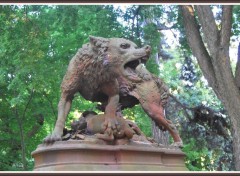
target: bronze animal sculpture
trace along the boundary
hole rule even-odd
[[[105,115],[103,126],[104,135],[112,136],[121,130],[121,126],[117,120],[117,116],[121,116],[121,109],[128,108],[140,103],[145,112],[156,122],[158,126],[162,126],[169,131],[174,141],[174,146],[182,146],[182,141],[175,127],[170,120],[164,119],[164,106],[168,97],[168,91],[163,82],[157,77],[151,74],[143,65],[148,60],[151,49],[149,45],[142,48],[137,48],[136,44],[130,41],[124,39],[114,38],[107,39],[99,37],[90,37],[90,43],[83,46],[72,59],[69,65],[68,70],[62,82],[62,93],[58,108],[58,118],[53,133],[44,139],[44,142],[49,143],[60,140],[67,114],[68,114],[74,94],[78,91],[85,99],[102,103],[100,107]]]
[[[120,38],[112,38],[108,39],[99,37],[90,37],[90,43],[83,45],[71,60],[68,67],[67,72],[63,79],[61,86],[62,91],[60,100],[58,106],[58,116],[53,133],[48,136],[44,139],[44,143],[51,143],[55,141],[61,140],[66,119],[71,107],[72,101],[75,93],[79,92],[85,99],[98,102],[108,102],[104,111],[107,117],[104,124],[106,132],[110,135],[115,131],[119,131],[119,126],[116,117],[116,113],[119,100],[119,84],[118,79],[120,75],[127,75],[128,73],[125,69],[125,65],[136,60],[146,61],[150,54],[151,46],[146,46],[142,48],[137,48],[136,44],[128,40]]]

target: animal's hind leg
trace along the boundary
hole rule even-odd
[[[156,105],[157,104],[152,104],[147,107],[147,108],[143,106],[143,107],[145,110],[149,115],[157,124],[158,126],[162,126],[167,130],[168,130],[172,137],[174,141],[174,144],[172,145],[180,147],[182,146],[182,141],[176,128],[174,124],[169,120],[165,119],[164,113],[164,109],[163,108]]]
[[[68,96],[67,97],[67,93],[63,92],[61,96],[61,98],[58,105],[58,119],[57,119],[53,133],[48,136],[44,139],[44,143],[53,143],[53,142],[61,140],[61,138],[63,133],[63,129],[65,125],[66,118],[70,110],[71,105],[72,101],[72,97]]]
[[[182,147],[183,143],[182,145],[182,141],[177,130],[175,126],[170,120],[166,120],[165,118],[159,117],[161,118],[157,118],[156,121],[159,126],[161,125],[166,129],[168,130],[172,137],[174,141],[174,144],[171,145],[175,146]]]
[[[174,144],[171,145],[175,146],[182,147],[183,145],[182,141],[180,137],[176,127],[170,120],[166,120],[166,122],[164,121],[162,122],[163,124],[166,123],[164,126],[170,133],[174,140]]]

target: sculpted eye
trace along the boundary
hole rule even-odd
[[[130,44],[124,43],[119,46],[123,49],[126,49],[130,47]]]

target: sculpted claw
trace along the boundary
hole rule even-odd
[[[120,128],[119,129],[119,124],[116,118],[105,118],[104,125],[106,127],[105,132],[106,133],[110,136],[111,135],[118,132]]]
[[[54,133],[49,135],[43,140],[43,143],[47,144],[54,143],[56,141],[61,141],[62,140],[61,135],[59,135]]]

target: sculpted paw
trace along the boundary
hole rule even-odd
[[[49,144],[50,143],[54,143],[56,141],[61,141],[62,139],[61,140],[61,135],[53,133],[49,135],[43,140],[43,143]]]
[[[116,118],[106,118],[104,124],[103,124],[105,131],[105,133],[109,135],[109,136],[116,133],[120,130],[120,125]]]

